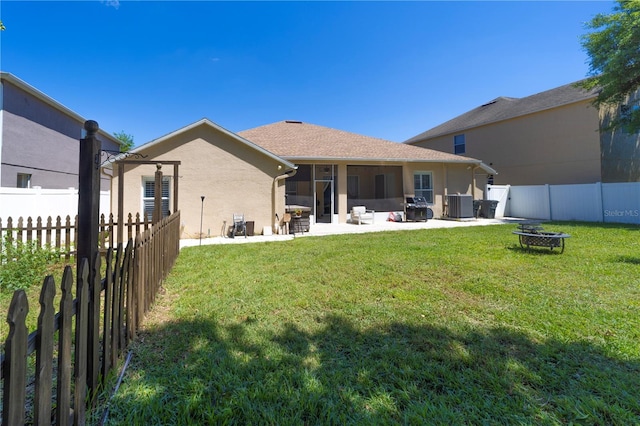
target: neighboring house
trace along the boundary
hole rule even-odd
[[[132,150],[134,155],[145,155],[145,161],[180,161],[178,199],[184,238],[197,237],[201,226],[203,235],[220,236],[224,222],[229,227],[234,213],[243,213],[246,220],[254,222],[256,232],[273,227],[276,214],[281,218],[289,204],[308,207],[315,222],[345,223],[350,208],[355,205],[364,205],[379,212],[402,211],[405,196],[422,195],[427,197],[436,217],[442,214],[444,193],[472,194],[478,189],[474,184],[474,171],[481,168],[486,173],[494,171],[479,160],[406,145],[295,121],[283,121],[234,134],[207,119],[202,120]],[[154,208],[152,184],[156,166],[127,164],[124,169],[124,212],[150,211]],[[163,205],[172,206],[173,169],[162,167],[167,180],[163,192]],[[113,195],[117,192],[119,163],[114,163]],[[117,210],[117,199],[112,195],[112,212]]]
[[[598,92],[581,90],[572,83],[523,98],[500,97],[407,140],[406,144],[479,158],[501,172],[498,176],[484,175],[484,183],[520,185],[593,183],[598,182],[628,182],[640,180],[640,136],[600,130],[612,111],[599,110],[591,104]]]
[[[59,189],[78,188],[79,140],[85,136],[84,125],[86,119],[56,101],[13,75],[5,72],[0,72],[0,187],[15,188],[27,188],[40,187],[44,189]],[[105,151],[119,151],[120,143],[116,138],[100,130],[97,136]],[[110,190],[110,176],[105,174],[101,178],[101,189]]]

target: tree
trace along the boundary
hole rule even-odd
[[[5,30],[5,27],[2,21],[0,19],[0,30],[3,31]]]
[[[640,96],[636,93],[640,87],[640,0],[618,0],[611,14],[597,14],[585,27],[594,31],[581,36],[581,44],[588,54],[590,58],[589,64],[590,68],[589,73],[591,77],[580,84],[583,88],[588,89],[599,88],[599,93],[593,104],[597,106],[621,106],[620,111],[612,121],[609,127],[622,129],[629,133],[635,133],[640,131]]]
[[[123,131],[119,132],[117,132],[113,134],[117,140],[118,139],[121,143],[120,148],[120,152],[127,152],[131,150],[133,148],[134,144],[134,140],[132,135],[127,134]]]

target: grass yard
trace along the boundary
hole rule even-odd
[[[640,227],[557,223],[545,225],[545,229],[563,231],[572,235],[563,254],[542,249],[528,252],[519,248],[513,225],[300,238],[287,242],[193,247],[183,250],[137,341],[132,346],[133,357],[121,385],[109,403],[108,424],[292,424],[640,424]],[[94,415],[102,416],[108,392]]]

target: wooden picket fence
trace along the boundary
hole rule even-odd
[[[23,243],[32,243],[39,247],[58,251],[65,260],[69,261],[71,256],[75,254],[76,240],[76,232],[78,220],[76,215],[73,220],[69,215],[64,219],[58,216],[54,219],[50,216],[45,219],[38,217],[34,219],[30,217],[25,218],[19,217],[16,221],[11,217],[7,218],[5,222],[0,217],[0,242],[7,238],[13,241],[19,241]],[[103,213],[100,217],[99,230],[99,247],[104,254],[109,247],[116,247],[118,222],[111,213],[107,218]],[[125,231],[125,242],[151,227],[151,220],[145,215],[138,213],[134,216],[130,213],[124,223]]]
[[[70,265],[65,268],[61,285],[62,296],[58,314],[53,302],[56,286],[52,276],[45,278],[40,295],[40,310],[37,329],[29,335],[25,322],[29,308],[25,292],[21,290],[14,292],[7,318],[10,329],[0,361],[3,382],[2,425],[46,424],[67,425],[82,425],[86,423],[87,412],[104,382],[136,334],[146,313],[150,308],[163,281],[171,269],[179,253],[180,215],[179,211],[136,235],[134,240],[130,238],[124,251],[122,244],[107,249],[104,278],[100,276],[102,256],[97,255],[90,266],[88,259],[83,259],[77,273],[76,299],[72,297],[73,274]],[[88,279],[92,275],[96,277],[92,282]],[[97,272],[90,275],[90,268]]]

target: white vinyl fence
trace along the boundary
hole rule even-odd
[[[38,187],[32,188],[8,188],[4,187],[0,189],[0,218],[6,220],[9,216],[16,220],[20,217],[41,217],[45,218],[50,216],[55,219],[58,215],[64,219],[67,215],[73,218],[77,215],[78,209],[78,189],[74,188],[64,189],[43,189]],[[110,212],[110,191],[100,191],[100,213],[108,216]]]
[[[500,213],[506,216],[545,220],[598,222],[640,224],[640,182],[622,183],[598,183],[591,184],[559,185],[514,186],[504,185],[488,185],[486,191],[488,198],[499,201],[499,206],[495,213],[498,218]],[[500,210],[500,204],[504,204],[504,210]]]

